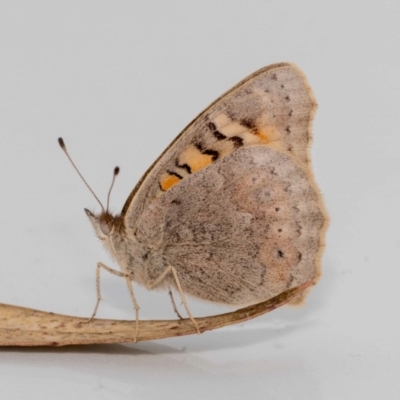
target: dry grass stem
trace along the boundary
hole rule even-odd
[[[85,344],[95,344],[133,342],[135,327],[134,321],[96,319],[88,323],[86,318],[67,316],[10,305],[0,304],[0,346],[59,346]],[[273,298],[261,303],[243,308],[233,312],[208,317],[196,318],[200,331],[203,332],[246,321],[271,311],[283,305],[299,295],[313,283],[310,282],[286,291]],[[137,341],[145,341],[193,334],[197,333],[194,324],[188,319],[181,320],[144,320],[139,322],[139,333]]]

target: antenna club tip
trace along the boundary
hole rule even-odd
[[[58,142],[61,148],[64,149],[65,149],[65,144],[62,138],[60,136],[58,139]]]
[[[120,170],[121,169],[117,166],[116,168],[115,166],[114,173],[115,176],[119,174]]]

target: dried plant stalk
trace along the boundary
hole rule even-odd
[[[86,318],[61,315],[10,305],[0,304],[0,346],[59,346],[85,344],[120,343],[134,341],[135,325],[134,321],[95,319],[88,323]],[[201,332],[219,328],[251,319],[273,310],[283,305],[299,295],[313,283],[309,282],[288,290],[264,302],[228,313],[196,319]],[[144,320],[139,322],[139,333],[137,341],[153,340],[184,335],[195,334],[196,330],[192,322],[188,319],[181,320]]]

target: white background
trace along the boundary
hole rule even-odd
[[[112,210],[119,211],[136,181],[181,129],[214,99],[249,74],[270,63],[292,60],[307,74],[319,104],[314,126],[315,139],[312,153],[316,177],[323,192],[331,218],[321,280],[302,309],[283,308],[242,325],[203,334],[134,345],[105,345],[52,349],[0,349],[0,398],[5,399],[271,399],[400,399],[399,255],[400,155],[400,2],[392,1],[60,1],[7,1],[0,4],[0,244],[0,302],[89,317],[95,302],[95,267],[97,260],[115,266],[96,239],[82,208],[100,209],[59,148],[56,139],[63,136],[76,163],[99,197],[104,201],[115,164],[122,168],[112,196]],[[105,273],[102,280],[103,298],[98,317],[132,318],[133,314],[124,282]],[[167,294],[136,289],[143,319],[174,318]],[[191,300],[194,315],[227,311]]]

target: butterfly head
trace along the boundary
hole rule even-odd
[[[93,214],[92,212],[85,208],[85,211],[90,220],[92,224],[96,234],[100,240],[105,240],[114,232],[116,225],[117,218],[115,217],[107,211],[103,211],[101,214],[97,215]]]

